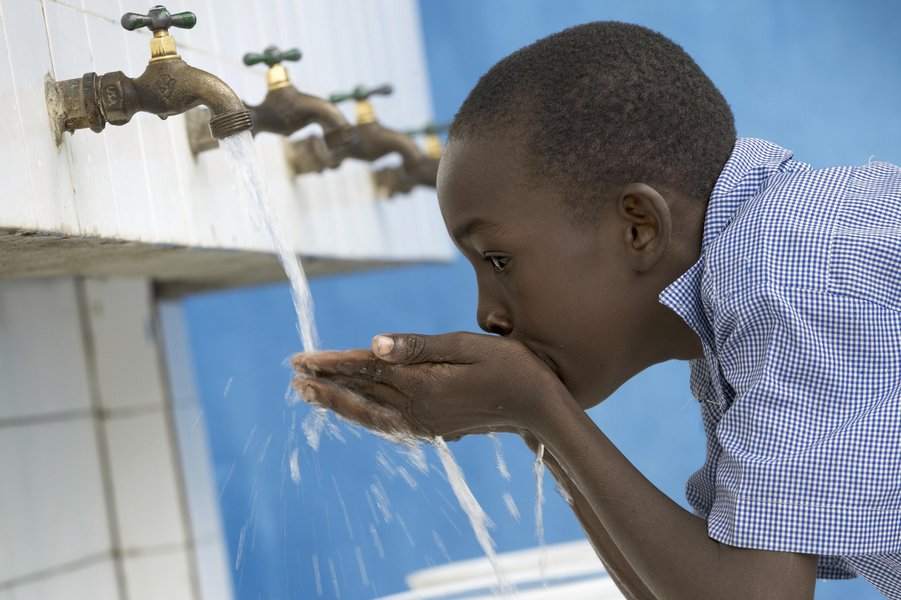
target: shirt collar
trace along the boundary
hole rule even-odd
[[[755,138],[738,138],[731,154],[713,188],[707,207],[703,232],[700,258],[691,268],[660,293],[659,301],[679,315],[701,338],[706,345],[712,342],[710,331],[700,298],[700,286],[706,252],[734,217],[745,201],[759,193],[767,184],[770,177],[777,172],[792,170],[792,152],[768,141]],[[806,168],[803,163],[793,163]]]

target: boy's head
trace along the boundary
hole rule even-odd
[[[506,137],[521,144],[528,160],[528,169],[536,181],[548,182],[565,193],[565,199],[580,213],[592,213],[600,192],[614,193],[617,185],[640,181],[705,201],[733,147],[736,136],[733,117],[727,102],[703,71],[678,45],[656,32],[637,25],[614,22],[596,22],[573,27],[540,40],[504,58],[483,75],[460,108],[448,132],[451,139],[496,136]]]
[[[725,99],[681,47],[644,27],[605,21],[578,26],[544,38],[502,60],[482,77],[454,118],[439,175],[439,201],[449,232],[475,269],[479,288],[478,322],[484,330],[522,340],[553,369],[583,406],[596,403],[638,371],[665,358],[686,357],[697,349],[697,341],[681,320],[658,303],[656,294],[696,260],[706,200],[735,143],[734,120]]]

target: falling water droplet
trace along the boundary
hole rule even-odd
[[[533,471],[536,481],[535,521],[536,535],[539,547],[539,570],[541,579],[543,583],[543,587],[547,587],[545,545],[544,534],[543,511],[544,498],[543,487],[543,477],[545,470],[544,460],[543,460],[545,448],[544,444],[539,444],[536,454],[536,458],[533,467]]]
[[[497,433],[491,433],[487,435],[492,441],[494,445],[496,457],[496,465],[499,472],[505,480],[510,481],[511,477],[505,459],[503,452],[502,442]]]
[[[298,461],[298,457],[299,449],[295,447],[292,452],[290,457],[289,464],[291,479],[295,484],[299,484],[301,480],[301,476]]]
[[[328,565],[331,577],[331,579],[336,599],[341,597],[340,589],[336,572],[333,559],[329,558],[328,561]]]
[[[506,491],[502,497],[506,507],[508,511],[515,521],[518,523],[520,522],[520,513],[514,499],[510,493]]]
[[[315,584],[317,595],[321,597],[323,592],[322,586],[320,569],[319,565],[318,554],[312,554],[312,560],[314,575]]]
[[[373,538],[373,542],[380,557],[383,559],[385,558],[385,553],[381,541],[374,523],[370,523],[369,527],[371,534]]]
[[[240,528],[238,547],[236,555],[235,570],[238,570],[241,566],[242,563],[244,550],[246,533],[246,524]]]
[[[374,483],[370,484],[369,488],[376,505],[381,512],[385,523],[389,523],[392,519],[392,515],[387,495],[383,485],[380,480],[376,476]]]
[[[357,560],[361,576],[362,582],[364,586],[369,586],[369,580],[362,555],[361,547],[357,546],[354,549]]]

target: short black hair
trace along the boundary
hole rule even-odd
[[[566,200],[582,213],[590,213],[600,195],[614,194],[623,183],[640,182],[663,187],[706,201],[737,140],[733,116],[727,101],[701,69],[681,47],[664,36],[642,26],[616,22],[595,22],[572,27],[537,41],[504,58],[483,75],[460,108],[449,129],[449,139],[480,138],[502,133],[525,145],[531,164],[526,166],[537,182],[546,181],[563,190]]]

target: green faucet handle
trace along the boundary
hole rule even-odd
[[[406,130],[402,133],[406,135],[434,135],[446,131],[449,127],[449,123],[436,124],[431,122],[421,128],[412,130]]]
[[[364,86],[357,86],[352,92],[333,94],[329,97],[330,102],[335,103],[339,103],[351,99],[358,101],[363,101],[374,95],[390,95],[393,91],[393,87],[389,84],[385,84],[375,88],[366,89]]]
[[[244,55],[243,60],[244,64],[248,66],[263,63],[270,67],[285,61],[299,61],[302,56],[301,51],[297,48],[293,48],[282,52],[278,47],[271,45],[264,49],[263,53],[248,53]]]
[[[143,15],[135,13],[127,13],[123,15],[120,22],[123,28],[130,31],[146,26],[152,31],[166,30],[171,27],[175,27],[187,29],[193,28],[197,21],[195,14],[189,11],[173,14],[171,14],[164,6],[158,5],[150,9],[147,15]]]

